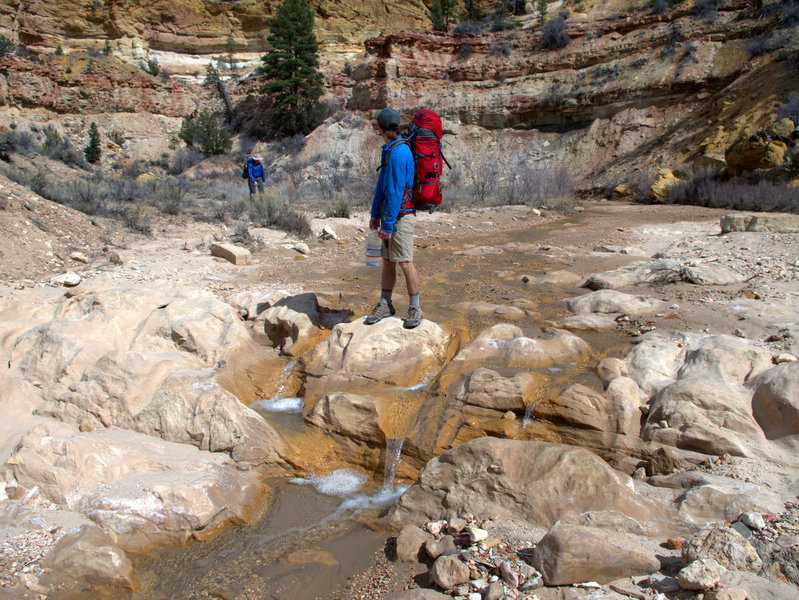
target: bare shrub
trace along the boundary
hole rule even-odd
[[[48,181],[42,195],[47,198],[90,215],[101,214],[105,212],[106,204],[106,198],[105,187],[92,180],[82,179],[76,179],[69,181]]]
[[[498,157],[494,151],[486,150],[470,145],[461,161],[470,189],[470,197],[479,205],[486,205],[488,200],[496,191],[498,178],[500,174]]]
[[[778,119],[788,118],[792,120],[795,125],[799,125],[799,92],[792,92],[783,106],[779,108],[777,115]]]
[[[135,179],[147,171],[147,165],[142,159],[134,159],[123,164],[121,172],[124,177]]]
[[[166,214],[173,215],[177,215],[181,213],[185,202],[185,198],[189,188],[189,182],[184,179],[177,179],[172,181],[168,181],[160,185],[157,190],[156,201],[160,210]]]
[[[274,228],[305,238],[312,234],[310,223],[306,215],[295,210],[291,202],[286,201],[277,196],[275,188],[267,188],[264,194],[258,194],[251,198],[250,217],[252,221],[262,226]]]
[[[467,42],[463,42],[458,48],[456,56],[456,60],[466,60],[475,52],[471,44]]]
[[[686,204],[746,211],[774,211],[799,213],[799,190],[784,184],[776,184],[762,180],[755,183],[740,181],[722,181],[707,175],[700,175],[688,181],[673,186],[669,191],[668,202],[678,204]]]
[[[560,163],[556,161],[539,161],[519,152],[509,161],[509,168],[502,181],[500,192],[500,197],[504,204],[522,204],[533,207],[546,206],[555,206],[562,207],[569,206],[573,203],[574,183],[566,168]]]
[[[677,47],[684,39],[682,28],[679,23],[674,23],[669,29],[666,44],[660,55],[665,58],[669,56],[675,52]]]
[[[123,214],[123,223],[132,230],[148,235],[152,235],[152,218],[148,208],[143,202],[138,202],[133,205],[128,207]]]
[[[669,6],[668,0],[655,0],[651,7],[652,13],[657,14],[661,14],[665,13]]]
[[[513,48],[513,44],[507,40],[500,39],[492,41],[489,52],[489,56],[503,57],[507,57],[511,55]]]
[[[566,25],[565,20],[561,15],[546,22],[542,28],[542,42],[545,49],[554,50],[563,48],[569,44],[571,39],[566,32]]]
[[[115,178],[109,178],[106,182],[107,197],[110,201],[118,203],[125,203],[142,202],[151,194],[151,187],[149,184],[140,182],[134,179],[113,177]]]
[[[474,21],[467,20],[459,23],[453,28],[452,33],[458,35],[474,35],[482,33],[483,25]]]
[[[204,157],[203,153],[196,149],[191,147],[183,148],[182,147],[175,150],[170,160],[168,172],[173,175],[178,175],[202,161]]]
[[[694,7],[694,16],[698,19],[712,21],[716,19],[721,2],[720,0],[695,0]]]
[[[66,135],[61,135],[52,125],[47,125],[43,130],[45,138],[41,148],[42,154],[66,164],[85,168],[86,163],[83,154],[77,150]]]
[[[350,218],[350,205],[347,197],[341,195],[336,200],[329,203],[326,213],[326,217],[345,218]]]
[[[33,152],[36,144],[36,138],[31,131],[21,130],[17,132],[16,141],[16,151],[27,156]]]

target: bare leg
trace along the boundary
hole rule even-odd
[[[381,278],[381,285],[383,290],[393,290],[396,280],[396,264],[387,259],[383,258],[383,266]]]
[[[408,294],[414,294],[419,293],[419,278],[418,273],[413,262],[400,262],[399,264],[405,277],[406,285]],[[385,283],[385,270],[384,272],[384,285]],[[393,287],[393,280],[392,282],[392,289]]]

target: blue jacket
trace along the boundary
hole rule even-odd
[[[249,176],[250,181],[256,181],[259,177],[265,184],[265,174],[262,161],[257,164],[256,165],[252,158],[248,158],[247,164]]]
[[[371,211],[371,218],[382,218],[381,228],[387,233],[393,233],[395,223],[400,212],[406,192],[412,193],[415,169],[413,155],[410,148],[407,144],[398,143],[402,140],[401,134],[397,139],[388,144],[383,145],[381,155],[381,165],[373,199]],[[393,147],[390,153],[386,159],[389,147]]]

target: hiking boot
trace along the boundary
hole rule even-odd
[[[409,307],[407,314],[403,322],[403,326],[407,329],[411,329],[416,327],[420,324],[422,317],[422,310],[418,307]]]
[[[396,311],[391,303],[388,304],[378,303],[373,310],[371,314],[366,317],[365,324],[370,325],[374,324],[387,317],[394,315]]]

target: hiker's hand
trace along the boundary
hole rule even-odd
[[[378,218],[371,218],[369,222],[369,226],[370,230],[377,230],[380,225],[380,219]]]
[[[381,240],[386,240],[390,239],[392,234],[386,232],[381,228],[378,234]]]

